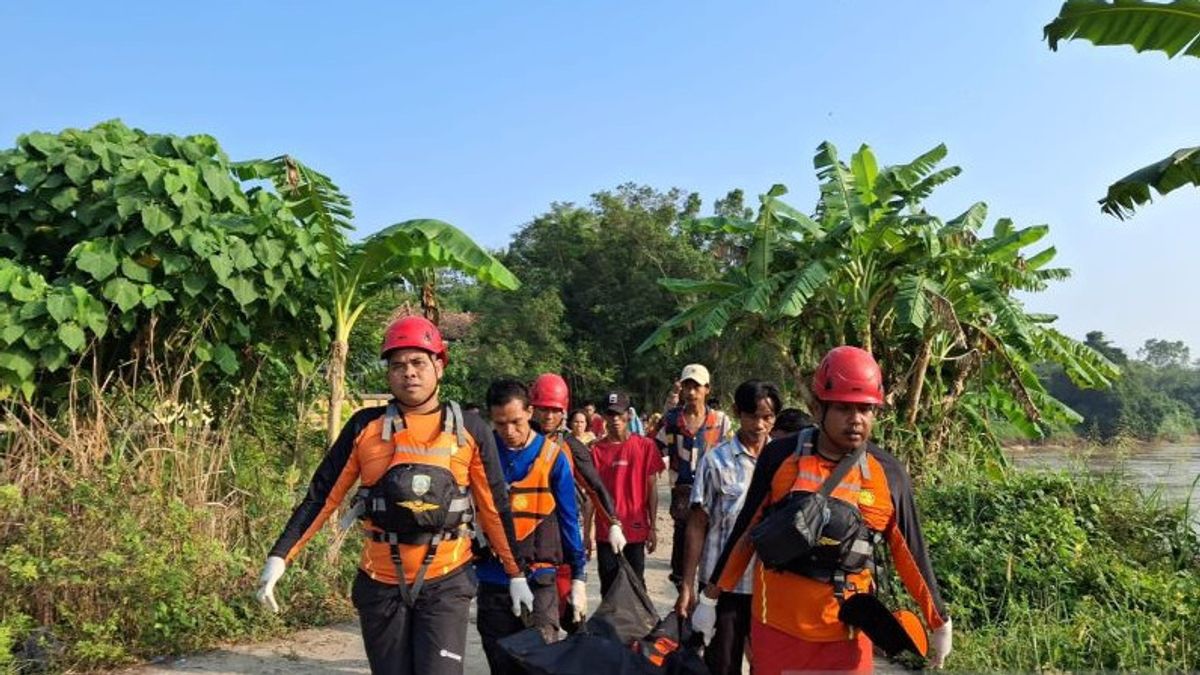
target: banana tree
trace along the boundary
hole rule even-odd
[[[1035,435],[1043,413],[1069,417],[1072,413],[1045,394],[1032,365],[1043,360],[1059,362],[1081,385],[1104,386],[1116,371],[1102,357],[1048,328],[1053,318],[1026,313],[1013,292],[1036,292],[1069,272],[1047,266],[1055,254],[1053,247],[1028,255],[1022,252],[1046,235],[1045,225],[1018,229],[1005,219],[997,220],[990,238],[977,234],[987,218],[986,206],[978,203],[946,223],[924,210],[923,201],[934,189],[960,173],[958,167],[937,168],[947,151],[941,145],[905,164],[882,167],[865,145],[845,163],[828,143],[820,145],[813,161],[820,179],[820,198],[811,218],[778,200],[785,190],[779,185],[763,196],[758,218],[753,223],[722,218],[699,220],[692,227],[721,229],[744,237],[747,260],[716,281],[662,280],[664,286],[689,298],[690,304],[651,335],[641,347],[681,348],[734,335],[741,345],[752,339],[778,341],[777,356],[788,360],[799,391],[807,399],[806,377],[825,350],[842,343],[858,344],[874,352],[887,375],[888,402],[935,457],[961,407],[984,399],[967,395],[990,386],[994,405],[982,415],[1001,413]]]
[[[815,291],[827,280],[829,273],[824,261],[816,259],[800,264],[789,249],[789,244],[819,232],[819,226],[809,217],[779,200],[788,190],[778,183],[760,198],[760,208],[754,221],[725,215],[696,219],[686,224],[691,233],[704,236],[722,234],[744,242],[745,258],[728,267],[720,280],[665,278],[659,281],[666,289],[691,299],[691,305],[661,325],[636,348],[639,353],[658,347],[679,352],[730,333],[739,348],[764,347],[791,373],[795,389],[811,408],[812,398],[803,370],[798,367],[806,355],[796,354],[796,330],[785,320],[796,317]]]
[[[497,288],[509,290],[519,288],[519,281],[503,264],[461,231],[446,222],[430,219],[410,220],[392,225],[357,243],[349,243],[344,234],[352,228],[350,201],[329,178],[285,155],[271,160],[246,163],[237,166],[242,179],[266,179],[272,182],[297,218],[318,225],[323,233],[325,246],[324,275],[329,284],[329,306],[316,308],[323,326],[332,333],[327,376],[330,389],[326,436],[331,444],[341,428],[341,410],[345,397],[345,373],[349,336],[356,322],[371,301],[382,291],[404,282],[420,290],[422,307],[426,316],[436,323],[439,315],[434,284],[438,270],[450,269]]]
[[[1127,45],[1138,51],[1162,51],[1169,59],[1181,54],[1200,58],[1200,3],[1195,0],[1177,0],[1167,3],[1138,0],[1068,0],[1062,7],[1058,16],[1043,28],[1051,50],[1057,50],[1060,40],[1085,39],[1099,46]],[[1165,158],[1130,174],[1110,185],[1105,196],[1099,201],[1103,211],[1120,219],[1131,216],[1135,208],[1151,201],[1151,188],[1161,196],[1185,185],[1200,186],[1200,147],[1191,147],[1178,150]]]

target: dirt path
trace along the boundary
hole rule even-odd
[[[302,630],[284,638],[258,643],[231,645],[218,650],[165,663],[148,665],[119,671],[126,675],[148,675],[191,672],[217,675],[251,673],[314,675],[320,673],[370,673],[356,622],[347,622],[326,627]],[[672,609],[676,596],[675,589],[668,580],[672,524],[664,506],[669,503],[669,495],[660,484],[658,531],[665,545],[646,557],[645,577],[647,588],[662,616]],[[466,675],[488,675],[488,670],[475,624],[475,610],[472,604],[466,656]],[[589,607],[594,609],[600,602],[598,573],[594,559],[588,566]],[[900,672],[882,660],[877,659],[876,672]]]

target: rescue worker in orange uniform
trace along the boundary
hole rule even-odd
[[[491,430],[476,414],[463,415],[457,403],[439,401],[439,384],[449,357],[438,328],[422,317],[407,316],[388,325],[381,349],[393,398],[386,407],[367,408],[352,415],[314,473],[304,500],[297,506],[270,554],[261,576],[258,599],[277,612],[274,589],[285,568],[326,521],[357,481],[362,485],[343,524],[349,526],[354,515],[362,518],[366,540],[351,596],[359,615],[365,650],[373,673],[393,675],[462,675],[470,604],[478,586],[471,562],[472,525],[480,526],[508,577],[513,614],[532,607],[534,598],[513,554],[515,535],[506,484]]]
[[[618,552],[624,548],[625,538],[619,522],[613,517],[615,506],[611,495],[604,485],[596,468],[589,448],[569,432],[564,424],[570,401],[570,392],[566,381],[556,373],[543,373],[536,378],[530,388],[530,402],[533,407],[533,419],[539,431],[569,449],[567,458],[571,460],[583,522],[583,541],[586,554],[590,557],[593,547],[591,534],[593,509],[598,509],[610,520],[609,541]],[[571,579],[570,565],[561,565],[558,574],[558,589],[565,625],[574,624],[573,617],[567,617]]]
[[[869,441],[877,407],[883,404],[882,373],[871,355],[860,348],[842,346],[829,351],[814,374],[813,391],[819,402],[819,427],[768,443],[758,460],[739,517],[693,614],[693,627],[711,636],[718,594],[733,590],[756,552],[751,603],[751,668],[756,675],[808,670],[871,672],[872,644],[862,632],[838,620],[841,602],[855,593],[874,593],[873,553],[876,543],[887,544],[897,572],[931,629],[932,665],[940,668],[951,649],[952,624],[939,592],[917,516],[909,476],[896,458]],[[833,516],[823,528],[817,546],[784,569],[770,569],[761,562],[767,553],[756,549],[751,539],[765,514],[819,491],[845,456],[848,462],[857,456],[852,466],[842,465],[847,472],[833,488],[828,504]]]
[[[587,611],[585,557],[583,549],[572,464],[563,444],[534,430],[530,423],[532,414],[528,389],[516,380],[501,379],[493,382],[487,392],[487,403],[499,450],[500,463],[508,483],[517,542],[514,551],[517,562],[528,570],[528,584],[533,589],[534,601],[531,614],[523,620],[512,615],[508,609],[510,581],[499,560],[486,553],[476,566],[480,582],[477,603],[477,627],[492,675],[516,675],[526,672],[504,652],[497,641],[528,627],[538,628],[548,642],[556,640],[561,621],[556,581],[558,565],[566,562],[571,570],[569,601],[575,622],[579,622]]]

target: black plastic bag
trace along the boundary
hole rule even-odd
[[[497,644],[530,675],[625,675],[662,675],[663,671],[651,665],[646,658],[623,645],[616,644],[610,637],[585,633],[570,635],[563,640],[552,643],[546,643],[541,633],[534,629],[528,629],[501,639]]]
[[[618,555],[619,568],[617,575],[599,606],[587,622],[585,632],[613,639],[623,645],[627,646],[651,633],[658,626],[659,618],[653,603],[635,572],[623,556]]]
[[[651,633],[638,642],[638,647],[641,654],[662,673],[669,675],[707,675],[709,671],[700,655],[700,650],[703,646],[703,635],[693,631],[690,622],[673,611],[662,619]]]

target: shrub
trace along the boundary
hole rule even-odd
[[[933,559],[943,594],[962,636],[952,666],[967,669],[1044,670],[1152,669],[1189,670],[1200,668],[1200,652],[1194,642],[1200,628],[1200,539],[1189,523],[1185,508],[1165,505],[1154,496],[1146,498],[1118,476],[1082,477],[1063,473],[1009,471],[999,478],[957,476],[951,481],[935,481],[919,493]]]

